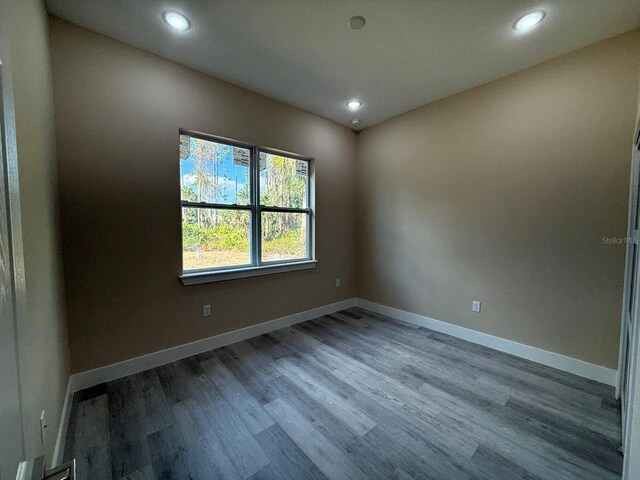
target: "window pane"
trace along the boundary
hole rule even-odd
[[[183,270],[188,270],[245,265],[250,263],[250,212],[246,210],[235,210],[204,208],[182,207],[183,246]]]
[[[261,216],[262,236],[262,245],[261,260],[264,262],[307,258],[307,213],[301,213],[267,212],[262,212]]]
[[[309,162],[271,154],[264,152],[260,152],[260,201],[262,205],[295,208],[307,208],[308,166]]]
[[[181,199],[185,201],[202,202],[224,204],[237,204],[246,205],[250,203],[250,175],[249,171],[250,155],[249,149],[224,144],[192,137],[188,135],[180,135]]]

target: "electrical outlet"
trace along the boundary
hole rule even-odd
[[[211,305],[209,304],[205,305],[203,305],[202,309],[202,313],[203,317],[210,317],[211,315]]]
[[[47,427],[45,410],[44,409],[41,413],[40,420],[40,437],[41,445],[45,445],[46,435],[46,429]]]
[[[475,312],[480,312],[481,308],[481,302],[479,301],[474,301],[476,300],[472,301],[472,311]]]
[[[338,278],[335,280],[335,284],[336,288],[340,287],[341,285],[341,279]]]

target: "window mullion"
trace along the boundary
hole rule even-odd
[[[260,256],[261,248],[261,224],[260,201],[260,181],[259,176],[260,170],[259,151],[258,147],[252,147],[252,154],[251,172],[252,180],[252,248],[253,264],[257,266],[261,265],[261,260]]]
[[[296,213],[309,214],[311,209],[301,208],[277,207],[273,206],[268,206],[260,205],[261,212],[289,213]]]
[[[194,202],[181,200],[181,207],[188,208],[204,208],[224,210],[250,210],[252,205],[232,204],[221,204],[202,202]]]

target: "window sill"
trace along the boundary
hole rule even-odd
[[[266,265],[254,267],[238,268],[234,269],[203,272],[185,273],[179,276],[184,286],[208,283],[266,275],[282,273],[301,270],[314,269],[318,260],[305,260],[303,261],[272,265]]]

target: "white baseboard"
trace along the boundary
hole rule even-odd
[[[74,392],[84,389],[185,358],[264,334],[282,328],[356,306],[356,298],[346,300],[312,309],[251,326],[228,332],[127,360],[95,369],[71,375],[69,381],[53,458],[54,465],[61,463],[64,452],[64,440],[66,436]]]
[[[395,308],[358,298],[357,305],[365,309],[440,332],[497,350],[596,381],[615,387],[617,380],[617,370],[611,369],[559,354],[473,330]]]

